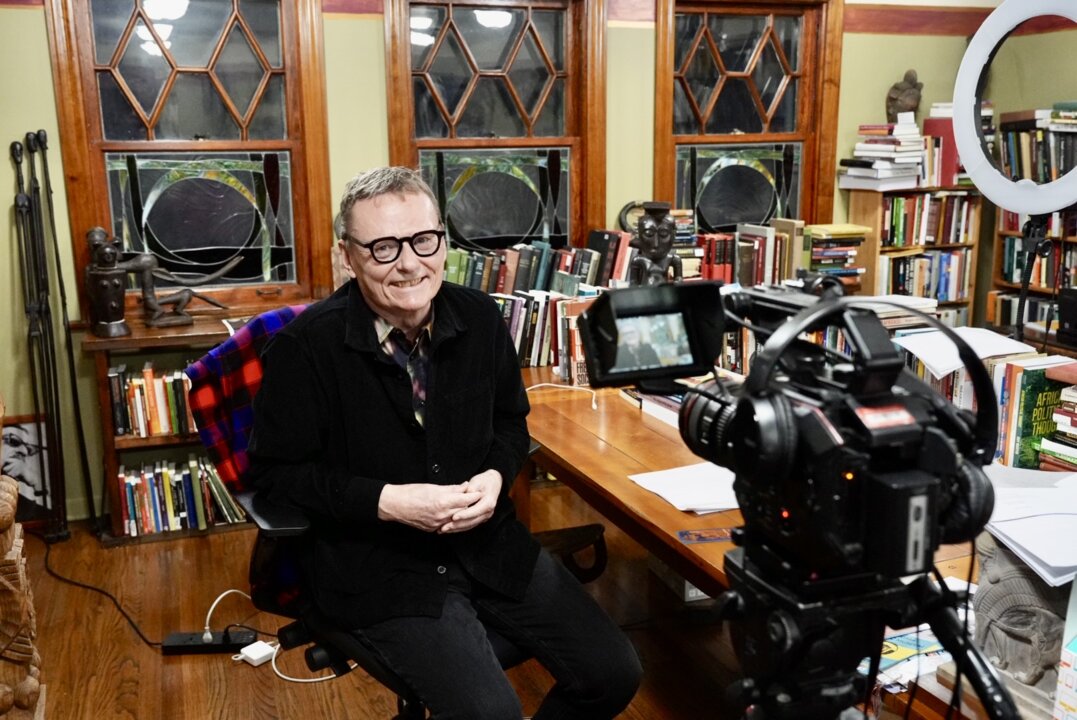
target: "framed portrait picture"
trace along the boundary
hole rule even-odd
[[[15,520],[22,522],[48,518],[52,510],[52,496],[48,473],[48,451],[43,419],[32,416],[18,416],[4,419],[0,447],[0,473],[18,480],[20,496]]]

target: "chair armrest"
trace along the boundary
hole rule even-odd
[[[301,511],[295,508],[274,503],[255,491],[236,493],[235,498],[251,521],[255,523],[261,532],[268,537],[279,537],[303,535],[309,528],[309,520]]]

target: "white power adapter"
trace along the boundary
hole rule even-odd
[[[275,653],[276,648],[264,641],[259,640],[245,647],[241,650],[237,659],[241,659],[245,661],[249,664],[256,667],[261,665],[270,660]]]

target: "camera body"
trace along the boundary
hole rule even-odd
[[[992,383],[976,354],[954,333],[930,316],[922,316],[954,341],[971,377],[978,408],[976,414],[954,407],[910,371],[875,312],[879,301],[857,298],[820,298],[794,289],[761,287],[723,292],[719,282],[615,290],[599,297],[578,321],[592,385],[652,383],[708,373],[720,355],[726,324],[742,326],[766,339],[742,385],[713,379],[678,390],[686,395],[678,418],[682,439],[696,455],[735,471],[734,488],[745,524],[733,533],[737,547],[726,553],[724,565],[731,589],[721,599],[726,618],[739,620],[732,628],[734,645],[746,676],[737,693],[742,704],[760,704],[775,718],[833,717],[857,700],[873,680],[856,671],[862,659],[879,654],[885,627],[904,627],[925,621],[926,607],[940,608],[925,580],[939,544],[971,540],[984,528],[993,508],[993,490],[981,467],[992,458],[997,439],[997,408]],[[689,353],[661,352],[647,367],[618,363],[618,329],[647,329],[652,325],[682,333],[672,344]],[[937,617],[940,626],[957,623],[953,613]],[[905,585],[909,575],[924,581]]]
[[[851,299],[825,300],[794,290],[774,287],[747,289],[723,296],[717,282],[617,290],[600,297],[580,319],[581,332],[593,385],[607,385],[706,374],[720,354],[725,312],[751,320],[757,329],[771,333],[742,388],[713,380],[687,391],[680,415],[681,438],[696,455],[735,471],[734,487],[745,522],[740,545],[764,549],[758,558],[805,592],[827,578],[860,575],[890,579],[928,571],[939,543],[973,539],[991,515],[990,484],[981,476],[976,417],[951,405],[905,368],[904,362],[872,308]],[[678,317],[693,355],[653,367],[619,367],[616,362],[617,329]],[[802,336],[840,335],[841,351],[834,351]],[[969,484],[976,485],[975,507],[968,507]]]

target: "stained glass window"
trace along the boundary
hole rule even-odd
[[[228,267],[227,273],[215,285],[295,281],[295,249],[293,239],[290,157],[287,152],[256,153],[110,153],[105,155],[113,222],[112,230],[126,252],[154,254],[161,269],[191,284]]]
[[[516,150],[425,150],[420,152],[420,164],[424,177],[441,199],[447,229],[453,242],[468,248],[497,248],[531,240],[544,239],[559,247],[568,240],[570,197],[569,176],[570,152],[563,148],[529,148]]]
[[[682,145],[677,148],[676,171],[676,207],[696,209],[695,217],[700,231],[707,232],[734,230],[738,222],[764,224],[774,217],[800,217],[799,201],[802,169],[801,164],[801,143],[776,144]]]

